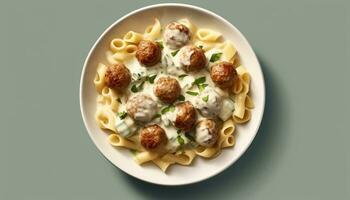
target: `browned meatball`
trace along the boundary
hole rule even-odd
[[[173,22],[169,24],[168,24],[165,29],[164,32],[163,37],[166,45],[171,49],[177,49],[187,44],[190,39],[191,35],[190,31],[186,26],[181,24],[177,22]]]
[[[156,81],[156,85],[154,89],[154,93],[159,99],[165,103],[172,103],[177,100],[180,95],[181,91],[181,88],[178,82],[175,78],[167,77],[161,77]]]
[[[151,41],[147,40],[142,40],[138,45],[138,47],[136,53],[136,57],[141,64],[147,66],[152,66],[156,64],[160,61],[161,57],[161,50],[159,46],[155,43]]]
[[[212,81],[219,87],[224,89],[227,88],[232,87],[233,84],[236,77],[237,77],[237,73],[232,63],[228,62],[221,62],[211,67],[211,71],[210,73]]]
[[[202,69],[206,66],[207,62],[206,57],[203,50],[202,49],[195,46],[185,46],[181,48],[179,52],[179,60],[180,64],[185,71],[188,72],[193,71],[197,71]]]
[[[183,102],[176,105],[176,109],[177,113],[176,114],[176,118],[174,124],[177,128],[187,131],[191,129],[195,123],[197,118],[195,109],[192,104],[188,101],[184,102]]]
[[[159,126],[155,124],[151,125],[146,126],[140,130],[140,142],[143,147],[148,150],[152,150],[156,149],[161,146],[167,142],[167,138],[164,130]]]
[[[127,87],[130,84],[131,80],[131,75],[129,69],[123,64],[119,63],[117,64],[108,66],[106,71],[105,78],[106,85],[111,88],[119,89],[123,89]]]
[[[218,131],[218,127],[215,121],[211,119],[204,119],[199,122],[196,127],[196,132],[195,139],[198,144],[207,147],[209,147],[214,145],[218,139],[219,136]]]
[[[133,96],[128,100],[126,105],[127,113],[135,120],[139,122],[146,122],[151,121],[156,114],[157,110],[157,104],[150,96],[143,94],[138,94],[134,96]]]

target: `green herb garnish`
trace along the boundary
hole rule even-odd
[[[205,83],[206,79],[206,77],[204,76],[202,77],[200,77],[196,79],[195,80],[193,83],[193,84],[198,85],[204,83]]]
[[[131,91],[135,93],[138,92],[138,87],[136,85],[132,85],[131,90]]]
[[[117,100],[121,105],[122,103],[122,102],[120,98],[117,98]]]
[[[215,53],[211,55],[210,62],[215,62],[219,60],[222,55],[222,53]]]
[[[153,84],[155,79],[157,75],[156,73],[155,75],[149,76],[148,75],[146,79],[149,83]]]
[[[179,75],[178,78],[181,80],[185,77],[189,75],[185,74],[181,74],[183,75]]]
[[[180,95],[178,99],[180,101],[184,101],[185,99],[186,98],[182,95]]]
[[[188,91],[186,93],[193,96],[198,96],[199,93],[198,92]]]
[[[184,145],[185,143],[184,139],[179,135],[177,136],[177,140],[180,145]]]
[[[194,141],[195,141],[195,139],[191,133],[187,132],[186,134],[185,132],[185,135],[189,140]]]
[[[156,42],[158,46],[162,49],[164,48],[163,42],[162,41],[158,41]]]
[[[176,54],[180,51],[178,50],[171,52],[171,54],[173,57],[177,55]]]
[[[199,45],[198,47],[202,49],[203,49],[203,45]]]
[[[207,84],[200,84],[198,85],[197,85],[199,89],[200,93],[201,92],[209,85]]]
[[[127,112],[123,111],[124,112],[118,112],[117,114],[121,120],[125,119],[127,115]]]
[[[144,86],[145,81],[143,81],[137,86],[136,84],[132,85],[131,90],[133,93],[139,92],[139,91],[143,89],[143,84]]]
[[[168,112],[173,112],[175,110],[175,106],[174,105],[170,105],[166,107],[161,110],[161,114],[164,114]]]
[[[208,102],[209,96],[208,95],[204,97],[201,99],[205,102]]]
[[[180,134],[181,132],[181,130],[179,128],[177,131],[177,134]]]
[[[161,114],[157,113],[153,118],[154,119],[162,117],[161,116]]]

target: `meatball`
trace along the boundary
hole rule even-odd
[[[183,102],[176,105],[176,116],[174,124],[174,126],[180,129],[187,131],[191,129],[195,123],[197,118],[195,109],[192,104],[188,101],[184,102]]]
[[[151,121],[156,114],[157,110],[157,104],[150,96],[143,94],[139,94],[132,97],[128,100],[126,105],[127,113],[136,121],[142,122],[146,122]]]
[[[202,49],[195,46],[185,46],[181,48],[179,52],[179,62],[182,68],[187,72],[193,71],[197,71],[204,68],[205,67],[207,62],[206,57],[203,50]]]
[[[221,62],[217,64],[212,66],[211,69],[210,75],[213,82],[219,87],[223,89],[227,88],[232,87],[233,84],[236,77],[237,77],[237,73],[232,63],[226,62]]]
[[[123,89],[127,87],[130,84],[131,80],[131,75],[129,69],[123,64],[119,63],[117,64],[108,66],[106,71],[105,78],[106,85],[111,88],[119,89]]]
[[[136,57],[139,62],[143,65],[147,66],[152,66],[158,63],[161,59],[161,50],[160,46],[153,42],[148,40],[142,40],[138,45],[136,53]]]
[[[191,35],[190,31],[186,26],[181,24],[177,22],[173,22],[169,24],[168,24],[165,29],[164,31],[163,38],[165,42],[166,45],[171,49],[177,49],[187,44],[191,37]]]
[[[181,91],[181,88],[178,82],[175,78],[167,77],[161,77],[156,81],[156,85],[154,89],[154,93],[159,99],[165,103],[172,103],[177,100],[180,95]]]
[[[167,142],[167,138],[164,130],[159,126],[155,124],[151,125],[146,126],[140,130],[140,142],[143,147],[148,150],[153,150],[158,148],[165,144]]]
[[[196,127],[195,138],[196,142],[200,145],[207,147],[213,146],[216,142],[217,141],[219,136],[218,132],[218,128],[216,123],[214,120],[210,119],[204,119],[199,122]]]
[[[221,110],[222,106],[222,96],[217,93],[212,87],[208,86],[195,98],[194,103],[195,108],[198,109],[202,116],[212,118],[218,115]]]

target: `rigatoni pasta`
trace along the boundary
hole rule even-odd
[[[254,103],[249,91],[251,81],[247,69],[240,64],[237,50],[232,42],[224,39],[221,33],[212,29],[197,27],[187,18],[180,19],[163,27],[156,17],[153,23],[146,27],[144,33],[139,33],[131,30],[111,40],[105,52],[107,63],[100,63],[97,67],[94,83],[97,93],[95,120],[100,128],[107,131],[109,144],[115,147],[125,148],[131,150],[135,162],[141,165],[149,162],[153,163],[165,172],[172,165],[191,165],[197,156],[208,159],[219,155],[223,148],[233,147],[236,142],[236,126],[251,120]]]

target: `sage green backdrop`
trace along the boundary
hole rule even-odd
[[[349,63],[350,1],[308,1],[304,0],[284,2],[279,0],[257,1],[238,0],[232,1],[185,1],[218,13],[239,28],[251,43],[261,62],[266,81],[267,103],[263,122],[256,139],[243,157],[231,167],[218,176],[197,184],[179,187],[165,187],[149,184],[130,177],[108,162],[98,151],[88,136],[82,121],[79,106],[79,80],[84,60],[93,44],[105,28],[130,11],[159,1],[68,1],[0,1],[0,86],[1,92],[0,115],[0,199],[31,199],[35,200],[60,199],[192,199],[292,199],[350,199],[350,162],[349,158],[350,126],[350,68]]]

